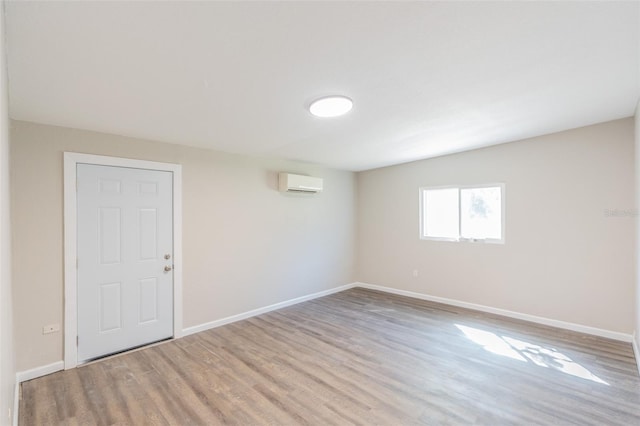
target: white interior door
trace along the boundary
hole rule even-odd
[[[173,335],[173,241],[172,216],[173,204],[172,172],[85,164],[77,164],[77,224],[78,270],[77,289],[78,361],[81,362],[167,338]]]

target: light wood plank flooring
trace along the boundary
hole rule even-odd
[[[69,424],[138,424],[203,425],[208,424],[275,425],[374,425],[455,424],[512,425],[559,424],[640,425],[640,383],[630,344],[585,335],[458,308],[361,289],[353,289],[203,332],[23,383],[20,410],[20,425]]]

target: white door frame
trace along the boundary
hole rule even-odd
[[[182,194],[181,164],[165,163],[71,152],[64,152],[64,293],[64,369],[75,368],[78,364],[77,349],[77,189],[76,185],[77,163],[143,169],[172,172],[173,176],[173,262],[174,266],[173,283],[174,292],[173,297],[173,338],[182,337]]]

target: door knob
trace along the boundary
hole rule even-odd
[[[172,267],[170,266],[165,266],[164,269],[165,272],[170,272],[172,269]]]
[[[166,260],[170,259],[171,257],[171,255],[169,254],[165,254],[164,257]]]

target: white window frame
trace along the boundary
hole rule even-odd
[[[506,215],[506,192],[504,183],[489,183],[485,184],[463,185],[429,186],[424,186],[419,188],[419,236],[421,240],[456,242],[485,243],[492,244],[505,244],[506,239],[505,235]],[[460,237],[456,238],[436,237],[426,236],[424,226],[424,194],[426,190],[458,189],[458,231],[460,234],[462,215],[460,214],[461,202],[461,190],[466,189],[489,188],[492,187],[501,187],[501,239],[486,238],[482,239]]]

